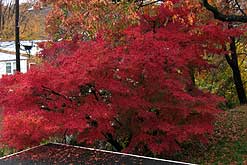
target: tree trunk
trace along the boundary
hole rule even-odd
[[[114,148],[117,152],[120,152],[123,148],[118,141],[113,138],[112,134],[108,133],[102,133],[106,139],[108,143],[110,143]]]
[[[232,68],[234,81],[236,90],[237,90],[238,97],[240,104],[246,104],[247,102],[245,90],[243,85],[240,72],[238,67],[234,67],[236,68]]]
[[[238,58],[236,50],[236,42],[234,37],[231,37],[230,49],[231,53],[231,58],[229,55],[225,55],[225,57],[232,70],[233,77],[235,86],[238,96],[239,101],[241,105],[243,104],[247,104],[247,101],[245,89],[243,84],[239,67],[238,62]]]
[[[191,79],[192,84],[191,84],[194,88],[196,86],[195,79],[195,69],[192,67],[190,67],[189,70],[189,72]]]

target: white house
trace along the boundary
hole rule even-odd
[[[16,65],[15,46],[15,41],[7,41],[5,42],[0,42],[0,77],[1,79],[2,75],[10,74],[14,74],[16,70]],[[31,56],[34,56],[38,54],[41,50],[38,46],[38,43],[46,40],[33,40],[31,41],[20,41],[20,54],[21,52],[20,60],[21,72],[25,74],[30,67],[30,66],[36,64],[29,59]]]
[[[14,74],[16,70],[16,58],[15,54],[5,53],[0,52],[0,78],[4,75]],[[28,58],[24,56],[21,55],[20,58],[20,63],[21,71],[22,73],[26,73],[28,69]]]

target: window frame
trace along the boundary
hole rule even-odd
[[[5,64],[6,70],[6,74],[12,74],[12,62],[6,62]]]

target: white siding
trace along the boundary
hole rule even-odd
[[[3,53],[0,52],[0,77],[2,77],[2,75],[6,75],[7,74],[6,71],[6,64],[8,63],[12,64],[10,65],[11,67],[11,73],[9,74],[13,74],[14,72],[16,61],[15,60],[15,55],[11,54]],[[27,69],[27,65],[28,67],[27,60],[29,58],[22,56],[19,58],[21,59],[20,63],[21,67],[21,71],[22,73],[26,73],[28,68]]]

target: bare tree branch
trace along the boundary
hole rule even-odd
[[[238,22],[247,23],[247,16],[245,15],[226,15],[221,13],[218,9],[218,8],[213,6],[208,3],[208,0],[202,0],[203,4],[206,9],[210,11],[214,14],[214,18],[225,22]]]
[[[241,7],[238,1],[239,0],[235,0],[235,4],[238,10],[245,16],[247,16],[246,14]]]
[[[42,85],[42,88],[47,91],[51,92],[53,94],[61,97],[67,100],[72,101],[69,97],[66,96],[51,89],[47,87]]]
[[[164,2],[164,0],[158,0],[145,3],[144,0],[140,0],[142,1],[138,0],[135,2],[140,2],[138,5],[138,9],[140,9],[142,7],[154,4],[160,2]]]

